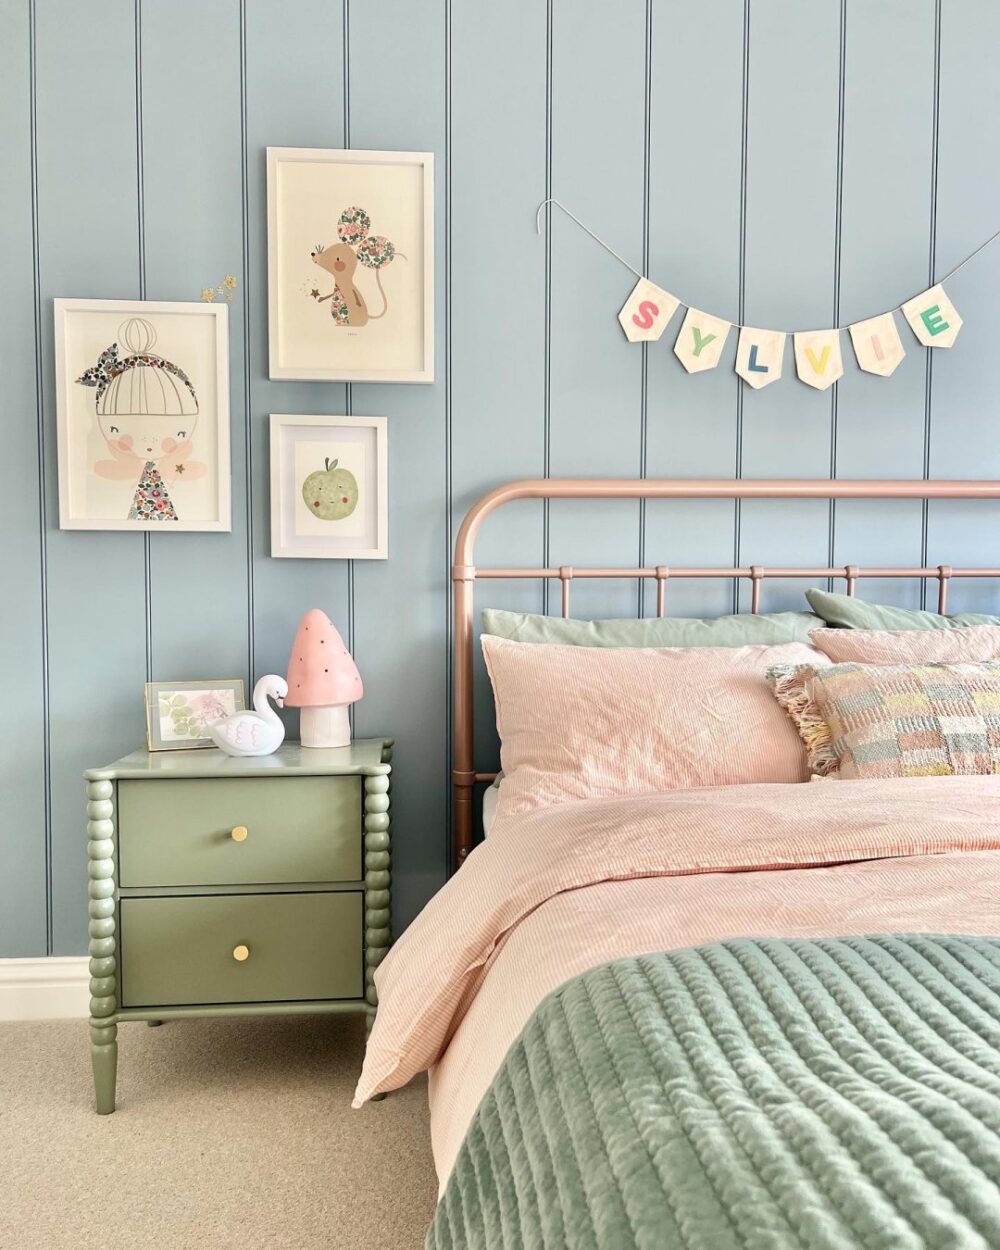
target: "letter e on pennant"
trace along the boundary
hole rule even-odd
[[[762,388],[781,378],[786,333],[777,331],[757,329],[743,326],[740,331],[737,349],[735,371],[747,384],[755,389]]]
[[[640,278],[619,314],[619,320],[630,342],[655,341],[659,339],[670,320],[680,305],[680,301],[670,293],[654,285],[645,278]]]
[[[901,311],[920,343],[928,347],[952,347],[963,323],[957,311],[944,290],[943,285],[938,284],[902,305]]]
[[[860,369],[881,376],[890,376],[906,355],[892,313],[886,313],[848,326],[853,347]]]
[[[794,349],[797,373],[800,380],[819,390],[825,390],[843,375],[843,366],[839,330],[819,330],[815,331],[795,332],[794,337]]]
[[[731,327],[731,323],[689,307],[673,349],[675,354],[689,373],[704,371],[714,368],[718,364]]]

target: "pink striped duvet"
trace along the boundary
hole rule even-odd
[[[675,791],[638,798],[578,801],[515,816],[500,814],[488,838],[403,935],[376,974],[380,1005],[354,1102],[359,1107],[376,1092],[400,1087],[425,1067],[431,1069],[432,1142],[442,1188],[475,1109],[509,1047],[540,1000],[569,977],[615,958],[743,936],[809,937],[897,931],[1000,934],[1000,777],[951,777],[784,785],[772,784]]]

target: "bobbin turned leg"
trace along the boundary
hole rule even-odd
[[[386,774],[365,777],[364,820],[365,844],[365,968],[366,1038],[370,1034],[377,1010],[378,996],[374,980],[375,971],[387,953],[391,939],[391,879],[389,778]],[[383,763],[390,763],[392,753],[388,744],[383,751]],[[381,1100],[385,1094],[373,1096],[372,1101]]]
[[[89,878],[90,1030],[92,1062],[97,1114],[110,1114],[115,1108],[117,1057],[117,1001],[114,872],[113,786],[109,780],[88,781],[87,795]]]
[[[92,1020],[91,1027],[91,1053],[95,1092],[96,1112],[101,1115],[113,1113],[115,1109],[117,1064],[117,1024],[101,1027]]]

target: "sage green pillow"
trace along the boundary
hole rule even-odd
[[[899,631],[948,629],[980,625],[1000,625],[1000,616],[974,613],[961,613],[949,616],[921,610],[870,604],[844,594],[832,593],[810,588],[805,593],[810,606],[831,627],[868,630],[895,630]]]
[[[714,618],[655,618],[590,621],[521,613],[486,608],[482,613],[483,632],[506,639],[522,642],[604,647],[738,647],[746,645],[772,645],[791,642],[809,642],[809,632],[820,624],[817,617],[809,613],[790,612],[756,615],[733,615]]]

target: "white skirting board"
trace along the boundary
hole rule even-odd
[[[89,1010],[89,959],[85,956],[57,956],[19,959],[0,959],[0,1021],[18,1021],[65,1018],[86,1018]]]

